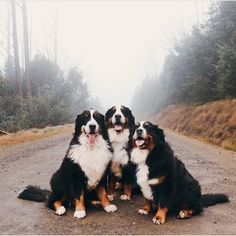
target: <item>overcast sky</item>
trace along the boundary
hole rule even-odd
[[[119,104],[130,105],[131,99],[135,89],[139,86],[146,77],[159,73],[163,65],[164,59],[169,50],[175,41],[181,38],[183,34],[190,31],[193,24],[204,21],[211,1],[100,1],[27,1],[28,5],[28,16],[31,41],[31,53],[32,57],[36,52],[44,53],[53,60],[53,45],[55,17],[57,13],[58,27],[58,62],[63,69],[67,70],[71,67],[78,65],[84,75],[84,78],[89,85],[90,92],[94,97],[98,97],[105,108],[115,104]],[[0,66],[3,66],[4,50],[6,43],[6,39],[2,31],[6,31],[7,3],[1,0],[0,5],[0,49],[1,55]],[[22,17],[18,9],[17,21],[20,29],[22,24],[21,19]],[[18,31],[19,35],[20,46],[22,46],[21,35]]]

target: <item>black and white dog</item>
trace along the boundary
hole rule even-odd
[[[111,173],[109,189],[108,194],[109,199],[113,201],[115,186],[116,183],[119,182],[123,185],[124,191],[120,198],[122,200],[130,200],[131,198],[133,185],[135,182],[135,169],[134,165],[130,163],[130,156],[127,147],[129,136],[135,124],[135,119],[130,109],[124,106],[114,106],[107,111],[105,115],[105,119],[108,130],[109,137],[112,145],[113,151],[113,158],[111,168]]]
[[[91,200],[99,200],[90,198],[95,195],[98,196],[102,206],[106,212],[113,212],[117,210],[116,205],[111,204],[107,196],[107,178],[112,156],[112,151],[107,130],[105,123],[104,116],[95,110],[89,109],[78,115],[75,124],[75,132],[67,152],[60,167],[53,175],[50,182],[52,191],[40,190],[40,188],[32,186],[28,186],[24,191],[19,194],[18,198],[36,201],[46,201],[49,208],[54,209],[57,215],[63,215],[66,211],[66,206],[73,204],[75,207],[74,217],[79,218],[83,218],[86,216],[85,205],[86,201]]]
[[[153,202],[159,207],[152,221],[156,224],[161,224],[165,223],[167,214],[170,211],[176,213],[180,219],[188,218],[195,214],[199,214],[203,209],[203,207],[211,206],[217,203],[221,203],[229,201],[227,196],[224,194],[201,194],[201,188],[198,182],[188,171],[182,161],[175,156],[168,142],[166,142],[163,130],[154,125],[151,122],[143,121],[136,124],[134,133],[131,136],[130,143],[134,149],[131,152],[131,160],[138,165],[137,170],[137,182],[140,186],[145,200],[145,205],[139,211],[140,214],[149,214]]]

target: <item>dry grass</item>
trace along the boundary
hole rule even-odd
[[[174,105],[169,106],[153,118],[156,122],[163,126],[191,136],[196,137],[211,143],[224,147],[224,148],[236,151],[236,99],[231,100],[224,100],[213,102],[207,103],[203,105],[199,106],[172,106]]]
[[[66,124],[68,125],[63,125],[51,127],[46,127],[42,129],[32,129],[24,131],[20,131],[16,133],[13,133],[8,135],[0,136],[0,145],[1,147],[5,147],[28,142],[45,138],[49,137],[63,133],[72,133],[74,128],[74,124]]]

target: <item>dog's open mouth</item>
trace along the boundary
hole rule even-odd
[[[95,134],[86,134],[87,138],[88,138],[88,142],[90,145],[94,145],[96,143],[97,137],[99,135]]]
[[[123,130],[123,124],[121,123],[115,123],[114,126],[114,128],[117,133],[121,133]]]
[[[94,145],[96,143],[97,137],[99,135],[95,134],[86,134],[87,138],[88,138],[88,142],[90,145]]]
[[[143,147],[144,146],[146,142],[144,138],[142,137],[137,137],[137,139],[135,141],[136,146],[139,147]]]
[[[87,138],[87,140],[90,146],[91,145],[95,145],[96,141],[97,141],[98,133],[99,132],[96,133],[92,132],[88,133],[87,134],[85,130],[83,127],[83,131]]]

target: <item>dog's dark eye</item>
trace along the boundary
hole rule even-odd
[[[89,114],[87,113],[85,113],[85,117],[88,118],[89,116]]]

